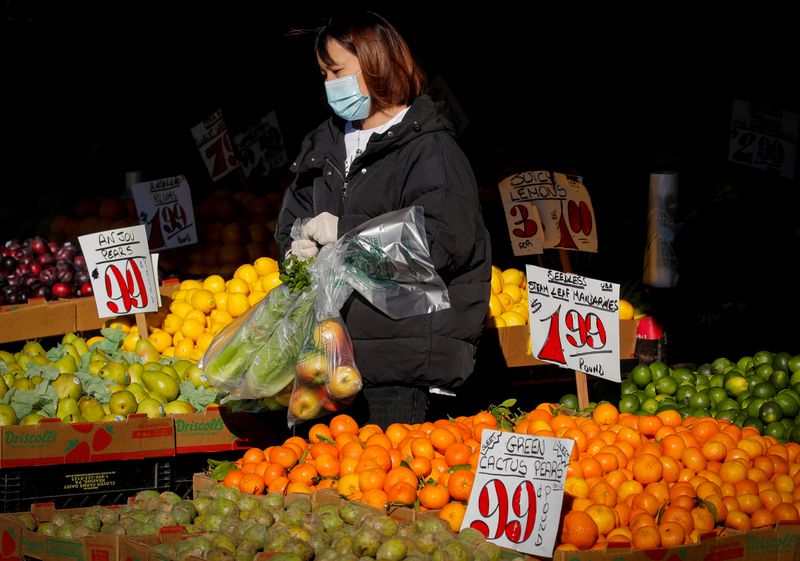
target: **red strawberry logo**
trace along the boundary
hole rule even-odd
[[[90,461],[91,451],[90,447],[87,442],[76,439],[71,439],[68,444],[65,456],[65,463],[82,463]]]
[[[16,550],[16,540],[9,530],[5,530],[2,535],[0,553],[0,561],[20,561],[20,557],[12,555]]]
[[[94,423],[71,423],[70,425],[74,430],[78,432],[87,434],[91,432],[95,425]]]
[[[94,435],[92,445],[92,449],[96,452],[102,451],[108,447],[112,441],[113,427],[109,427],[107,428],[100,428]]]

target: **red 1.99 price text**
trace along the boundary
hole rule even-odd
[[[147,307],[148,299],[146,287],[140,267],[132,258],[127,260],[110,264],[106,267],[104,275],[104,285],[107,298],[106,306],[113,314],[127,314],[132,310]]]
[[[564,315],[564,327],[567,331],[566,340],[568,344],[577,349],[588,347],[592,349],[602,349],[607,344],[606,329],[600,317],[592,311],[583,316],[578,310],[571,309]],[[545,322],[549,321],[548,335],[542,347],[537,355],[539,359],[557,362],[562,364],[566,363],[561,342],[561,308],[560,304],[551,315],[539,321]]]

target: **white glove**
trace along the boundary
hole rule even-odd
[[[319,248],[316,242],[304,239],[292,241],[290,252],[289,253],[296,256],[300,259],[304,261],[316,256],[319,251]]]
[[[339,218],[327,212],[323,212],[318,215],[307,222],[302,229],[302,237],[308,239],[314,240],[321,245],[324,245],[335,242],[338,238],[338,224]]]

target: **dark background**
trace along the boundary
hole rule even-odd
[[[797,353],[792,266],[798,255],[797,179],[790,181],[727,162],[731,104],[734,98],[763,102],[797,113],[797,26],[785,13],[759,2],[758,12],[733,6],[709,15],[671,5],[646,13],[635,8],[520,7],[517,2],[501,1],[472,6],[426,2],[348,2],[377,10],[397,26],[432,79],[441,74],[471,123],[460,137],[482,187],[486,221],[493,235],[494,264],[504,268],[539,261],[512,257],[495,184],[513,172],[536,169],[577,172],[583,176],[598,216],[599,254],[572,256],[577,272],[630,285],[641,279],[645,240],[649,173],[667,169],[680,171],[678,218],[683,226],[676,241],[681,275],[680,287],[647,296],[669,325],[674,356],[706,361],[724,352],[736,357],[764,348]],[[68,2],[7,0],[2,8],[3,88],[0,128],[2,133],[0,240],[44,232],[50,216],[85,194],[113,196],[123,193],[125,171],[144,170],[149,177],[186,174],[197,199],[219,187],[210,182],[188,129],[220,107],[230,130],[242,130],[275,109],[290,160],[304,135],[329,114],[312,51],[312,35],[288,38],[287,30],[322,25],[334,5],[310,2]],[[284,171],[267,183],[250,186],[257,191],[279,188],[289,175]],[[541,263],[558,267],[549,255]]]

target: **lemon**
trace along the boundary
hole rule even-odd
[[[515,304],[521,301],[522,297],[522,292],[517,284],[504,284],[502,292],[503,294],[507,294],[511,299],[512,304]]]
[[[184,323],[188,320],[193,320],[203,325],[207,324],[206,323],[206,315],[198,310],[192,310],[186,314],[183,319]]]
[[[179,331],[183,322],[183,318],[180,317],[173,313],[169,313],[164,319],[162,325],[162,329],[169,334],[172,335]]]
[[[128,334],[130,331],[130,325],[121,321],[113,321],[107,326],[110,328],[115,329],[113,328],[119,329],[125,333]]]
[[[512,306],[510,310],[519,314],[526,318],[526,325],[528,318],[529,314],[528,309],[527,302],[520,301]]]
[[[230,314],[226,310],[216,309],[211,312],[209,316],[209,320],[213,323],[212,324],[217,322],[226,324],[231,322],[233,319]]]
[[[182,341],[185,337],[181,331],[177,331],[173,336],[173,345],[176,346]]]
[[[202,284],[200,281],[192,279],[188,279],[181,282],[178,289],[188,290],[193,289],[197,289],[202,288]]]
[[[276,272],[280,269],[276,260],[269,257],[261,257],[256,259],[253,265],[259,277],[263,277],[270,273]]]
[[[123,350],[130,352],[135,352],[136,343],[140,338],[137,331],[137,333],[128,333],[123,341],[122,346]]]
[[[204,352],[197,348],[194,348],[189,354],[189,355],[188,359],[196,362],[200,360],[204,354]]]
[[[234,294],[236,293],[245,295],[249,294],[250,290],[250,286],[248,282],[242,279],[238,278],[233,278],[227,282],[227,292],[230,294]]]
[[[153,345],[159,353],[161,353],[172,344],[172,336],[166,332],[162,330],[155,330],[149,335],[148,339]]]
[[[227,311],[233,318],[237,317],[246,311],[249,307],[249,303],[246,295],[238,293],[229,294],[227,302]]]
[[[525,293],[527,290],[527,279],[525,274],[523,272],[520,283],[520,287]]]
[[[180,318],[184,318],[188,312],[192,311],[193,307],[188,302],[182,301],[174,301],[170,306],[170,312],[174,314]]]
[[[180,331],[186,338],[196,341],[205,330],[205,323],[200,323],[192,319],[188,319],[184,321]]]
[[[492,269],[491,282],[491,290],[492,294],[498,294],[502,292],[503,286],[503,280],[502,273],[498,270],[493,267]]]
[[[494,316],[489,319],[488,323],[490,327],[500,328],[501,327],[505,327],[506,325],[505,320],[501,317],[503,316]]]
[[[619,320],[629,320],[634,318],[634,309],[631,303],[623,299],[619,299]]]
[[[510,268],[502,271],[502,277],[504,285],[509,284],[516,285],[518,288],[520,284],[524,275],[519,269],[514,268]]]
[[[177,344],[175,346],[174,356],[184,359],[188,359],[191,358],[191,354],[195,347],[194,342],[190,339],[187,338],[182,340]]]
[[[489,304],[488,317],[498,317],[504,312],[503,306],[497,295],[493,294],[490,297]]]
[[[229,324],[229,321],[228,323],[218,322],[213,322],[210,328],[210,332],[215,335],[217,334]]]
[[[216,307],[218,310],[227,311],[227,305],[228,293],[224,290],[223,292],[215,293],[214,296],[216,304]]]
[[[162,352],[161,353],[162,357],[174,357],[175,355],[175,346],[171,346],[167,348]]]
[[[254,306],[262,299],[268,294],[262,291],[251,292],[248,296],[248,301],[250,306]]]
[[[507,327],[508,326],[526,325],[525,317],[517,312],[511,311],[506,311],[500,316],[504,321]]]
[[[224,291],[225,289],[225,282],[223,278],[219,275],[214,274],[209,276],[204,280],[202,285],[203,289],[207,290],[213,294]]]
[[[249,284],[258,280],[259,276],[254,266],[250,264],[243,264],[237,268],[233,275],[234,279],[240,279],[244,281],[249,285]]]
[[[185,300],[185,296],[187,291],[179,289],[174,292],[171,296],[173,302],[183,301]]]
[[[208,348],[212,341],[214,337],[213,333],[208,331],[204,331],[197,339],[195,344],[195,348],[200,350],[201,352],[205,352]]]
[[[279,278],[280,274],[277,270],[264,276],[261,281],[261,288],[263,292],[268,293],[274,288],[283,283]]]
[[[510,294],[502,292],[496,296],[500,301],[502,305],[504,310],[510,309],[514,303],[511,298]]]
[[[197,289],[191,297],[190,303],[194,309],[206,314],[216,307],[215,295],[210,291],[205,289]]]

